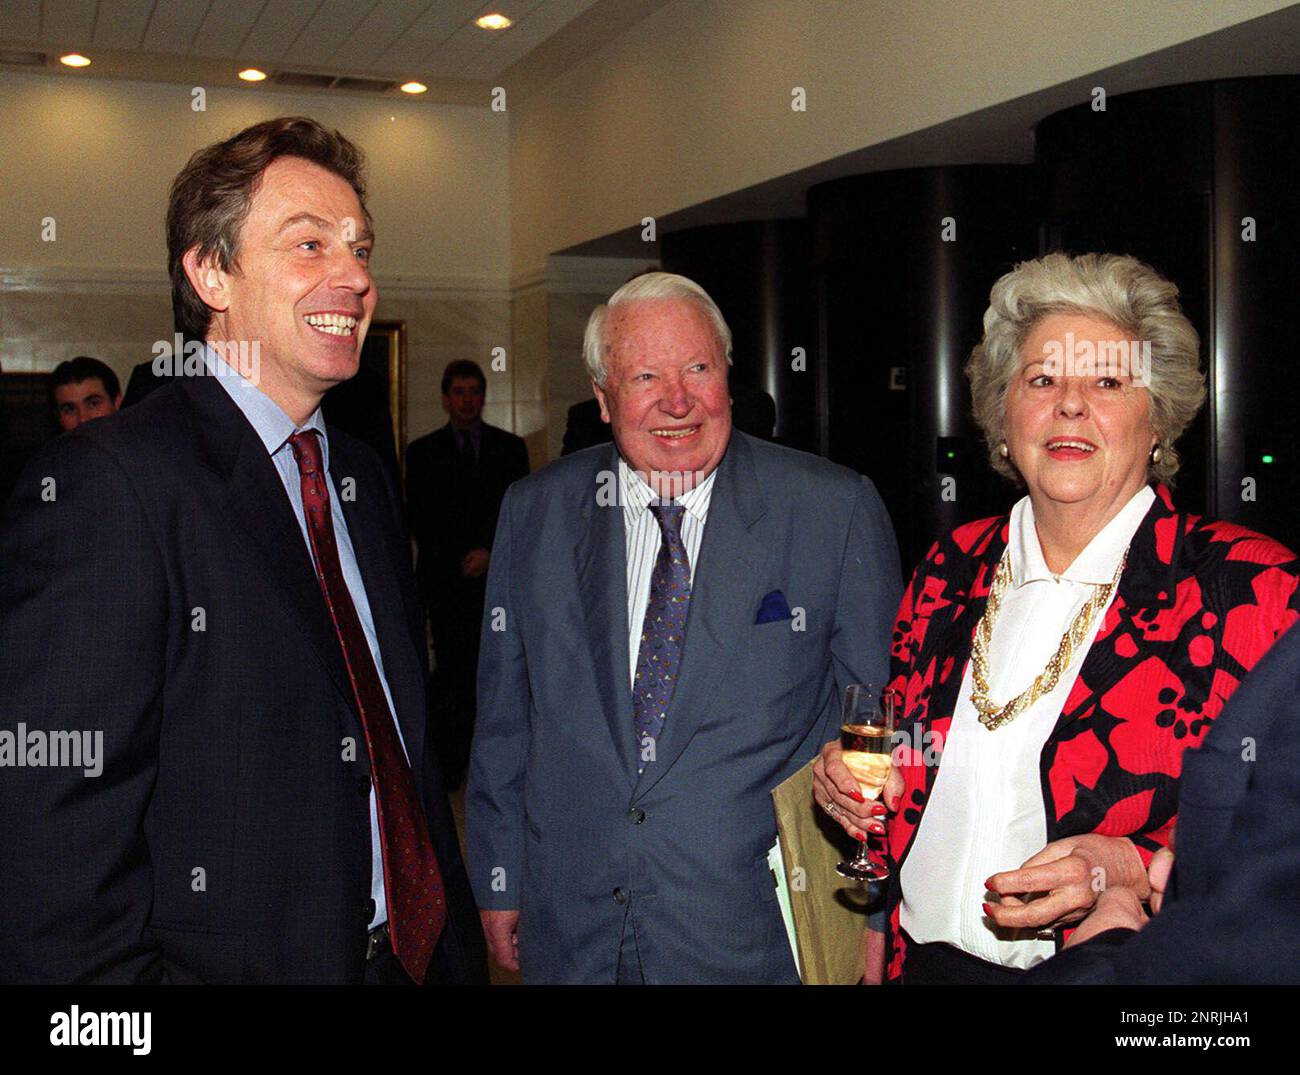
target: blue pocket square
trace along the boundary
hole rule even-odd
[[[765,595],[756,616],[755,624],[759,625],[771,622],[792,619],[792,612],[785,596],[781,590],[774,590]]]

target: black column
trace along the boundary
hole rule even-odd
[[[838,180],[812,188],[808,196],[825,387],[823,402],[826,454],[870,477],[881,491],[897,529],[905,571],[910,571],[936,537],[967,520],[1004,510],[1017,493],[988,469],[984,446],[973,424],[964,365],[982,330],[982,317],[992,283],[1017,261],[1034,255],[1036,246],[1028,168],[1016,166],[963,166],[904,170]]]
[[[1100,251],[1134,254],[1180,286],[1184,311],[1200,333],[1209,391],[1205,408],[1179,442],[1182,466],[1176,480],[1176,498],[1182,507],[1242,523],[1293,545],[1300,541],[1300,459],[1296,450],[1294,401],[1300,397],[1300,371],[1291,324],[1300,301],[1300,150],[1295,133],[1300,122],[1300,78],[1273,77],[1192,84],[1112,97],[1102,113],[1085,104],[1048,117],[1038,126],[1036,152],[1045,222],[1045,247],[1073,252]]]
[[[1300,355],[1297,348],[1297,314],[1300,304],[1300,78],[1229,80],[1214,84],[1213,328],[1210,352],[1210,423],[1215,435],[1208,479],[1214,513],[1285,541],[1293,549],[1300,545],[1300,441],[1296,411],[1300,395]]]
[[[700,227],[663,235],[659,243],[662,269],[689,277],[706,289],[720,307],[733,334],[733,382],[766,392],[776,403],[776,438],[791,446],[812,452],[817,449],[814,339],[806,223],[799,220],[775,220]],[[804,350],[803,369],[797,369],[796,347]]]

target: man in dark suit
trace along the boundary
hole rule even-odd
[[[657,273],[634,278],[593,313],[583,345],[587,368],[615,442],[569,455],[510,488],[502,508],[488,581],[478,688],[479,704],[466,805],[469,868],[492,955],[533,983],[781,983],[798,981],[768,863],[777,830],[769,792],[809,760],[837,728],[844,685],[885,680],[890,630],[901,587],[895,540],[885,509],[870,483],[842,467],[732,431],[727,375],[731,335],[717,307],[698,285],[679,276]]]
[[[458,788],[466,773],[475,712],[475,685],[487,571],[501,503],[508,486],[530,472],[524,439],[481,421],[487,381],[480,367],[469,359],[449,362],[441,381],[442,404],[449,417],[447,425],[411,443],[407,452],[407,503],[411,532],[418,546],[417,576],[431,625],[436,663],[434,678],[438,707],[432,731],[450,788]]]
[[[1300,736],[1300,629],[1293,627],[1270,650],[1231,697],[1200,749],[1184,754],[1174,855],[1163,851],[1150,864],[1154,917],[1149,917],[1128,887],[1103,890],[1091,914],[1076,928],[1063,952],[1039,965],[1026,979],[1030,984],[1216,984],[1300,982]]]
[[[396,489],[371,450],[322,421],[319,402],[329,387],[353,375],[376,301],[368,267],[372,238],[357,147],[309,119],[267,120],[196,154],[173,183],[167,228],[176,328],[193,342],[203,370],[177,377],[134,407],[59,437],[24,471],[0,532],[0,696],[28,765],[0,769],[0,977],[25,982],[244,982],[394,983],[484,980],[482,944],[437,763],[427,748],[428,705],[420,620]],[[94,746],[95,766],[74,767],[77,741]]]

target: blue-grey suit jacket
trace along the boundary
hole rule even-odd
[[[734,432],[716,477],[694,581],[681,674],[653,760],[640,777],[629,680],[625,537],[613,444],[571,454],[511,487],[503,505],[489,575],[479,671],[478,713],[467,799],[468,862],[480,909],[520,909],[519,952],[525,982],[613,983],[626,918],[629,914],[647,983],[797,982],[766,858],[776,832],[770,792],[836,734],[842,688],[851,682],[885,683],[890,632],[901,589],[897,547],[887,513],[871,482],[838,465]],[[757,622],[760,607],[783,604],[772,592],[783,594],[794,618]]]

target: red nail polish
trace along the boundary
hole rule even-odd
[[[854,839],[860,842],[865,842],[868,838],[866,834],[856,829],[853,834]]]
[[[859,791],[855,790],[850,793],[850,798],[859,803],[865,803],[866,801],[865,797]]]
[[[989,903],[982,903],[982,907],[983,913],[987,916],[991,916],[991,911]]]
[[[986,879],[984,883],[985,888],[990,891],[994,891],[992,883],[994,877],[990,876],[990,878]]]
[[[876,816],[883,816],[887,812],[885,807],[879,803],[874,803],[871,809],[872,814]]]

